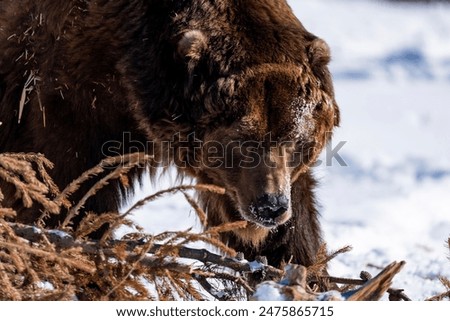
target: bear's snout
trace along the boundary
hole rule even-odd
[[[250,213],[257,219],[258,223],[267,227],[272,227],[278,225],[286,220],[283,216],[288,212],[290,205],[290,201],[288,197],[282,194],[281,195],[273,194],[264,194],[249,206]]]

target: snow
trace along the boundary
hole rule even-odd
[[[301,139],[306,139],[312,135],[310,134],[314,131],[314,126],[312,122],[314,109],[317,103],[313,102],[308,102],[303,98],[296,98],[292,103],[292,108],[297,109],[297,112],[294,118],[295,125],[297,130],[299,134],[296,138],[300,140]],[[299,105],[302,108],[298,108]]]
[[[270,281],[262,284],[258,286],[253,296],[256,301],[286,301],[285,297],[282,293],[281,288],[278,284],[272,281]]]
[[[406,260],[407,266],[394,280],[394,287],[405,288],[405,293],[415,300],[421,300],[445,289],[437,280],[438,275],[450,276],[450,263],[444,243],[450,235],[450,135],[447,125],[450,115],[450,5],[439,4],[427,6],[406,4],[396,5],[372,1],[338,0],[312,0],[294,1],[289,1],[305,27],[329,42],[333,55],[331,70],[335,79],[336,94],[342,115],[341,127],[335,133],[332,146],[342,141],[346,142],[339,153],[347,165],[321,166],[315,170],[321,181],[318,195],[322,205],[322,217],[325,239],[331,248],[335,249],[348,244],[353,245],[353,251],[338,258],[330,265],[331,275],[355,277],[356,272],[364,269],[375,275],[379,270],[366,265],[383,266],[393,261]]]
[[[264,264],[260,263],[262,262],[254,261],[250,261],[252,262],[249,262],[250,271],[253,272],[259,271],[264,269]]]
[[[69,234],[65,232],[58,230],[49,230],[50,237],[51,236],[55,236],[60,239],[72,239],[72,236]]]
[[[341,293],[337,291],[335,291],[333,290],[328,292],[322,293],[318,296],[318,300],[321,301],[342,301],[346,299],[341,295]]]
[[[352,244],[353,250],[334,259],[330,265],[330,273],[335,276],[358,277],[360,270],[366,270],[375,275],[385,266],[393,261],[406,260],[406,266],[394,279],[394,287],[405,289],[405,293],[414,300],[422,300],[445,290],[438,280],[438,276],[450,277],[449,252],[444,243],[450,235],[450,132],[448,125],[450,113],[450,5],[393,4],[388,2],[356,0],[289,0],[293,10],[308,30],[326,40],[332,49],[333,59],[331,69],[334,77],[337,100],[340,106],[342,122],[333,139],[332,147],[346,141],[338,153],[346,163],[341,165],[335,159],[330,167],[324,162],[314,170],[320,182],[317,193],[321,208],[324,238],[331,250]],[[135,220],[150,233],[191,228],[200,229],[196,216],[182,195],[173,195],[151,203],[135,215]],[[147,185],[137,194],[136,199],[173,184],[174,180],[164,177],[162,185],[154,186]],[[276,299],[269,286],[265,294],[269,300]]]

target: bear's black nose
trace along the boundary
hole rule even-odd
[[[269,194],[265,194],[258,199],[256,203],[252,206],[253,214],[257,215],[260,219],[265,220],[271,220],[275,219],[283,214],[288,210],[289,206],[289,199],[284,195]]]

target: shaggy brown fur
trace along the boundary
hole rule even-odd
[[[146,0],[102,0],[32,1],[0,0],[0,152],[41,152],[55,164],[53,175],[58,185],[62,187],[107,156],[142,150],[155,156],[155,161],[164,165],[175,164],[180,174],[196,178],[199,183],[213,183],[227,188],[226,196],[199,194],[201,202],[207,210],[210,225],[244,219],[249,221],[248,227],[223,236],[231,245],[251,258],[257,254],[264,254],[274,266],[288,260],[305,265],[312,263],[320,242],[320,230],[313,192],[315,183],[308,169],[326,143],[334,126],[340,121],[327,64],[330,60],[328,45],[304,29],[284,0]],[[101,212],[118,210],[120,197],[119,186],[111,186],[86,205],[85,210]],[[20,220],[32,223],[36,212],[22,210]],[[6,206],[21,207],[12,195],[7,195]],[[8,189],[7,183],[0,183],[3,191]],[[57,225],[57,221],[49,219],[49,225]]]

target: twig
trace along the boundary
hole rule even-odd
[[[344,278],[325,275],[320,276],[320,278],[326,279],[330,282],[340,284],[360,286],[364,286],[373,279],[368,273],[363,271],[361,274],[361,279]],[[385,292],[389,293],[389,301],[399,301],[401,300],[406,301],[412,301],[407,295],[403,293],[404,289],[388,288]],[[387,268],[381,272],[377,277],[378,277],[384,273]],[[404,262],[400,262],[400,264],[404,264]],[[400,269],[403,265],[398,268]],[[395,275],[393,273],[392,277]]]
[[[327,275],[321,275],[320,278],[326,279],[330,282],[333,283],[351,285],[361,285],[365,284],[366,281],[359,279],[346,278],[329,276]]]
[[[43,250],[24,246],[8,242],[0,241],[0,247],[5,248],[13,248],[18,250],[27,252],[33,255],[39,256],[47,260],[59,262],[57,261],[63,262],[69,266],[88,273],[95,273],[95,268],[89,264],[92,262],[83,262],[78,259],[74,259],[61,256],[51,252]]]
[[[190,190],[194,190],[214,192],[214,193],[225,194],[225,189],[221,188],[214,185],[200,184],[195,185],[184,185],[163,190],[146,197],[142,199],[136,203],[129,209],[123,215],[126,216],[142,207],[147,203],[152,201],[167,194],[172,194],[178,192],[182,192]]]
[[[389,288],[387,291],[387,292],[389,295],[389,301],[413,301],[404,293],[404,289]]]
[[[425,300],[426,301],[441,301],[445,298],[449,298],[450,300],[450,291],[447,291],[441,294],[437,295],[436,295]]]
[[[60,226],[64,227],[68,225],[75,216],[79,213],[80,209],[84,206],[87,200],[94,195],[101,189],[110,183],[110,182],[119,178],[123,175],[126,175],[130,170],[139,165],[144,164],[152,158],[150,156],[140,153],[136,153],[134,154],[126,155],[119,158],[107,159],[101,162],[97,167],[101,167],[104,168],[113,164],[120,165],[116,163],[119,159],[120,160],[125,163],[119,166],[113,171],[95,183],[76,205],[70,209],[68,214],[64,220],[63,224]]]
[[[126,281],[131,275],[136,268],[139,263],[145,259],[145,256],[147,252],[151,247],[153,242],[150,240],[145,246],[145,247],[142,251],[133,262],[129,270],[125,276],[107,293],[105,297],[107,298],[122,285],[126,282]]]
[[[445,298],[449,298],[450,300],[450,281],[448,278],[444,277],[440,277],[440,280],[442,284],[446,287],[447,291],[438,295],[436,295],[425,300],[428,301],[441,301]],[[450,237],[449,239],[449,246],[450,244]]]
[[[392,282],[393,277],[402,269],[405,263],[404,261],[398,263],[394,262],[389,265],[375,277],[367,282],[346,300],[351,301],[372,301],[379,300],[383,295],[389,288]]]

